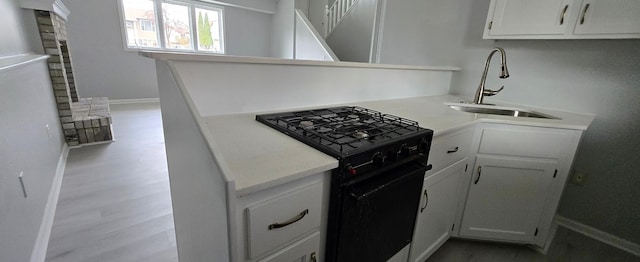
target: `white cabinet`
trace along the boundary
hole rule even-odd
[[[482,123],[477,126],[471,147],[477,149],[475,163],[464,179],[463,188],[464,200],[460,207],[456,221],[461,225],[454,235],[465,238],[531,244],[543,248],[550,244],[549,231],[581,136],[583,131],[575,130]]]
[[[416,219],[413,237],[409,254],[409,261],[424,261],[449,239],[452,231],[460,196],[461,180],[468,168],[468,159],[473,131],[467,129],[435,137],[430,152],[429,161],[434,168],[427,172],[423,184],[422,197]]]
[[[323,254],[326,225],[327,211],[328,186],[326,182],[329,177],[329,171],[324,173],[298,180],[244,196],[236,199],[237,248],[238,261],[300,261],[305,262],[320,261]]]
[[[448,167],[424,179],[423,193],[418,213],[409,257],[409,261],[424,261],[430,256],[445,242],[449,239],[454,222],[456,209],[460,194],[460,189],[462,175],[466,172],[468,166],[467,161],[467,157]]]
[[[537,229],[551,186],[557,163],[555,160],[518,158],[498,156],[478,156],[472,177],[473,181],[470,186],[465,209],[465,214],[461,224],[460,236],[464,236],[513,241],[514,242],[531,243],[538,230]]]
[[[492,0],[490,6],[483,38],[488,39],[585,39],[640,38],[640,1],[634,0],[541,0],[537,1],[517,0]]]
[[[584,0],[581,7],[578,20],[573,34],[580,35],[611,34],[623,34],[636,35],[640,34],[640,1],[636,0]]]
[[[263,259],[259,260],[259,262],[314,262],[321,261],[318,247],[320,246],[320,236],[319,232],[316,232],[311,235],[295,243],[290,245],[267,257]]]
[[[569,14],[575,7],[571,5],[574,0],[566,0],[562,1],[554,0],[540,0],[536,1],[526,0],[498,0],[490,2],[493,6],[493,13],[489,12],[489,16],[493,19],[489,21],[491,29],[487,30],[488,36],[514,36],[526,34],[527,35],[561,35],[565,33],[569,24]]]

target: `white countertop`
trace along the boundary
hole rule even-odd
[[[203,131],[208,132],[209,144],[218,162],[225,162],[226,177],[235,181],[237,195],[242,196],[274,186],[333,169],[339,165],[337,160],[325,154],[255,120],[255,113],[206,117],[201,120],[205,126]],[[348,105],[359,106],[417,121],[420,126],[434,130],[434,136],[453,130],[480,122],[500,123],[544,127],[586,130],[595,116],[539,108],[523,107],[539,112],[561,118],[562,119],[544,119],[467,113],[454,110],[448,107],[444,102],[461,102],[460,98],[453,96],[434,96],[353,103]],[[299,110],[296,108],[285,111]]]

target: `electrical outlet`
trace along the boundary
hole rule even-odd
[[[576,171],[573,176],[572,179],[572,183],[581,186],[583,186],[586,180],[586,174],[582,172],[578,171]]]

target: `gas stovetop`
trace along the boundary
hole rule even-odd
[[[256,120],[263,123],[337,158],[342,158],[412,137],[423,135],[431,130],[419,127],[417,122],[391,115],[360,107],[350,106],[329,108],[260,115],[256,115]]]

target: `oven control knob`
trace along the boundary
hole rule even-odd
[[[372,161],[375,166],[382,166],[384,164],[385,160],[386,157],[381,154],[383,153],[377,152],[372,157]]]
[[[353,167],[351,166],[347,166],[346,168],[347,174],[351,175],[355,175],[357,174],[357,170]]]
[[[410,155],[410,151],[409,147],[406,146],[406,144],[402,144],[404,145],[401,145],[399,150],[398,152],[398,156],[401,157],[406,157]]]

